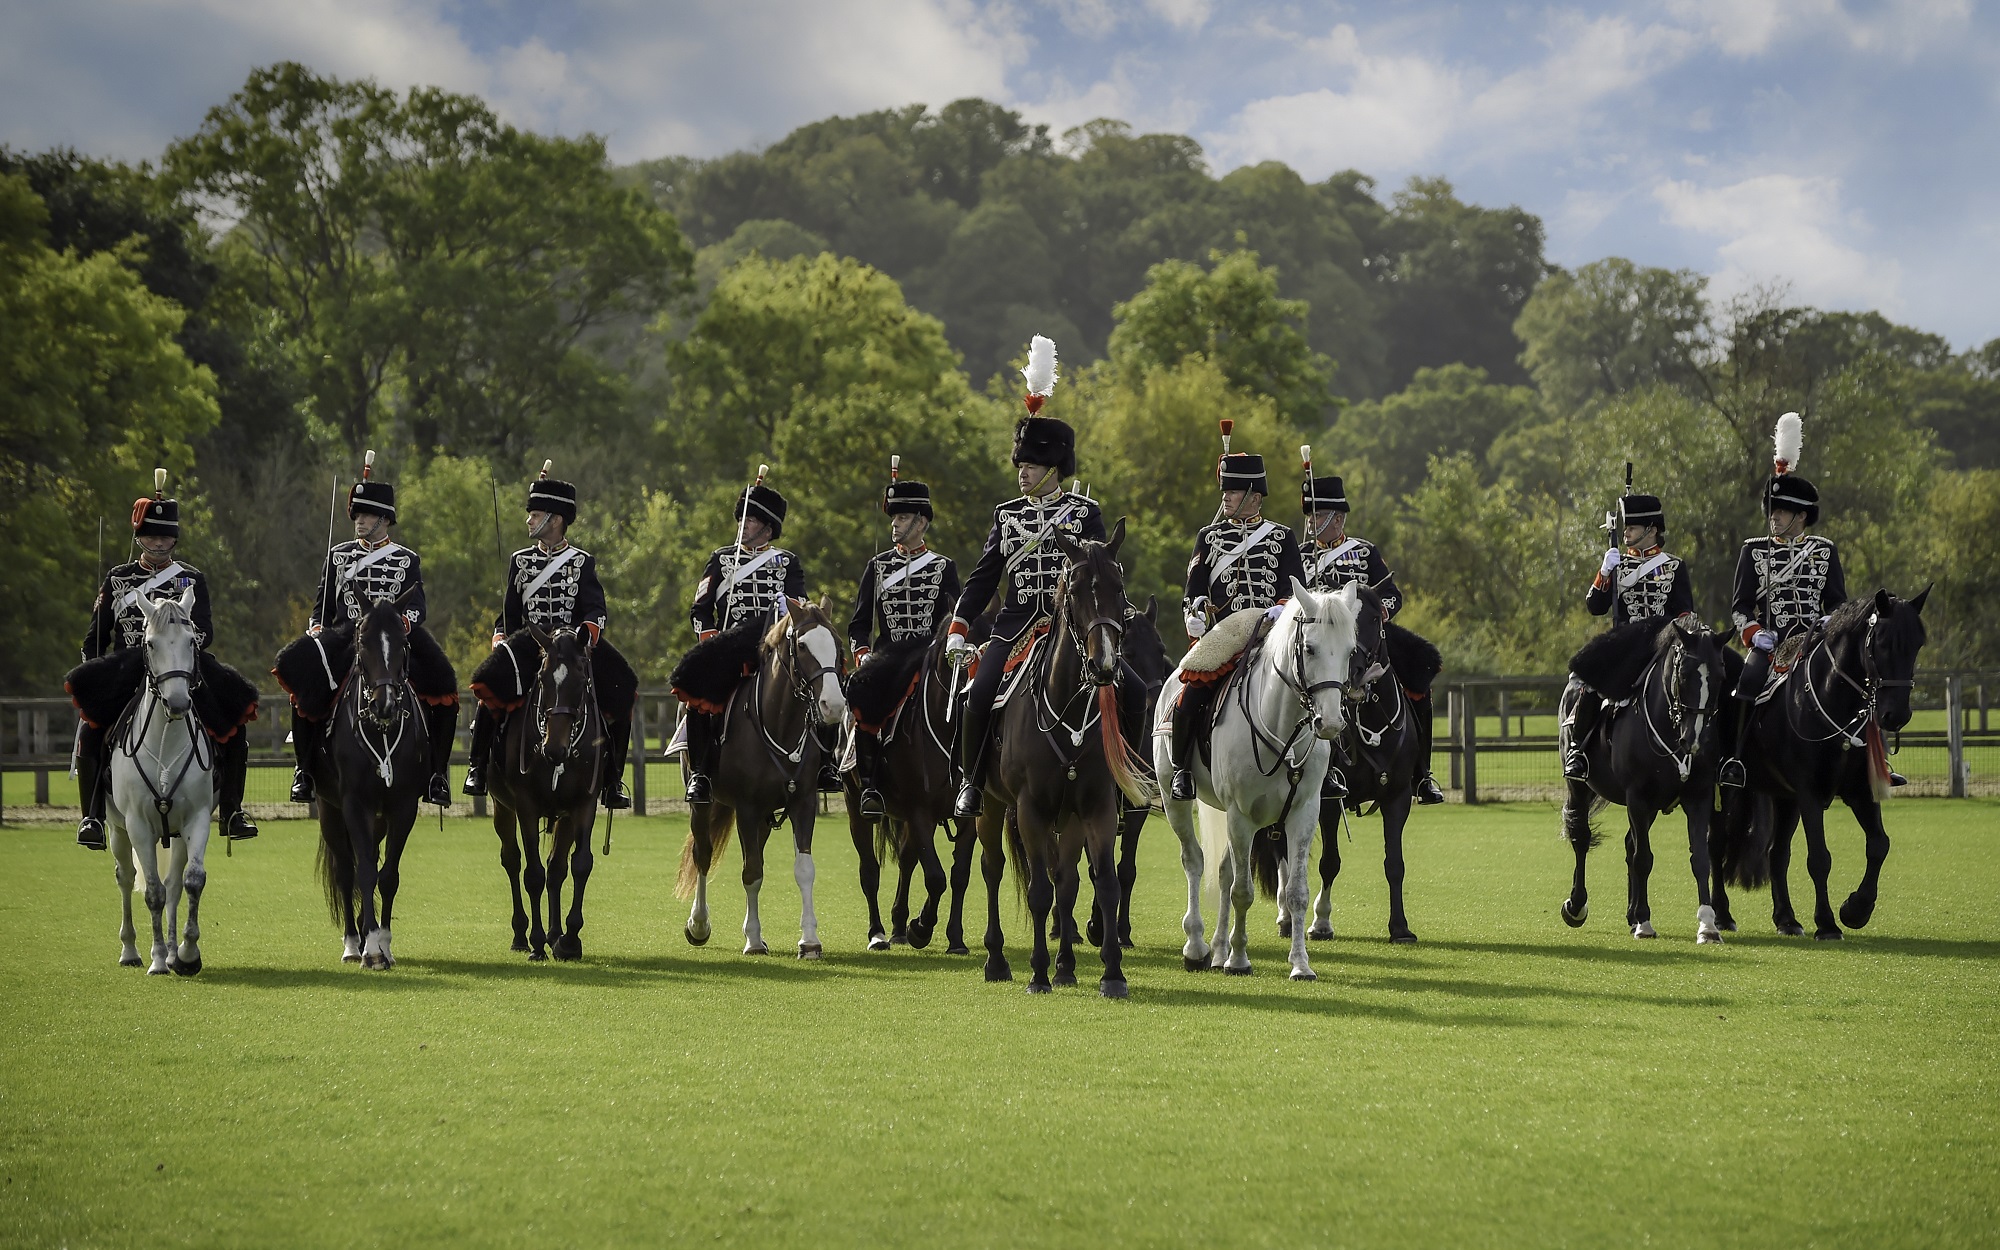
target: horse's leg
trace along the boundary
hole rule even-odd
[[[374,836],[375,818],[361,797],[351,794],[343,796],[343,820],[353,861],[354,883],[352,893],[355,902],[357,931],[362,940],[362,964],[365,969],[380,969],[376,891],[380,874],[378,862],[379,849]],[[371,788],[357,783],[349,789],[360,790]]]
[[[818,931],[814,892],[816,868],[812,847],[817,811],[817,794],[808,786],[802,799],[793,809],[790,820],[794,843],[794,877],[801,896],[801,935],[797,947],[798,958],[805,960],[819,960],[824,954]]]
[[[953,818],[950,824],[953,859],[950,874],[951,901],[947,926],[947,954],[970,954],[964,939],[963,915],[964,902],[969,886],[973,853],[977,846],[977,835],[972,822]]]
[[[168,949],[169,970],[178,972],[178,948],[180,939],[179,910],[183,890],[182,885],[187,858],[185,838],[173,838],[168,853],[168,864],[163,877],[166,890],[166,901],[164,909],[165,937]]]
[[[582,958],[581,931],[584,924],[584,897],[588,881],[594,867],[594,853],[592,849],[592,836],[594,828],[595,804],[590,804],[585,811],[586,821],[573,837],[570,863],[572,874],[571,900],[562,938],[557,944],[555,954],[558,959],[573,960]],[[573,812],[565,822],[579,819]]]
[[[1650,828],[1657,815],[1647,801],[1628,795],[1635,800],[1628,808],[1628,833],[1626,841],[1628,874],[1628,907],[1627,922],[1632,928],[1633,937],[1640,939],[1656,938],[1657,934],[1650,920],[1648,885],[1654,857],[1650,844]]]
[[[1210,945],[1209,967],[1220,970],[1224,967],[1230,952],[1230,920],[1234,902],[1234,887],[1239,865],[1233,848],[1226,840],[1219,852],[1216,867],[1218,890],[1218,904],[1217,921]],[[1247,862],[1243,867],[1246,875],[1248,871]]]
[[[1856,797],[1845,801],[1864,832],[1865,867],[1861,882],[1844,902],[1839,911],[1840,923],[1851,929],[1863,928],[1868,924],[1877,901],[1879,874],[1890,848],[1890,841],[1883,822],[1881,806],[1864,790]]]
[[[1389,895],[1389,912],[1388,929],[1392,944],[1414,944],[1418,939],[1409,926],[1405,910],[1404,885],[1406,874],[1403,837],[1410,811],[1412,795],[1405,789],[1399,796],[1382,804],[1380,811],[1383,822],[1384,848],[1384,869]]]
[[[136,948],[136,930],[133,919],[132,896],[137,874],[132,840],[121,819],[117,815],[114,803],[108,821],[109,848],[113,857],[114,879],[120,892],[122,905],[122,921],[119,935],[121,946],[119,964],[126,967],[139,967],[145,965]]]
[[[1815,799],[1808,799],[1800,804],[1800,815],[1803,823],[1807,846],[1807,868],[1813,882],[1815,894],[1815,937],[1822,941],[1840,940],[1843,936],[1830,900],[1829,885],[1831,858],[1825,831],[1825,810]]]
[[[1712,870],[1709,851],[1712,817],[1710,802],[1712,782],[1695,787],[1695,792],[1681,795],[1687,827],[1690,856],[1689,861],[1697,892],[1697,944],[1719,944],[1721,940],[1710,888]]]
[[[897,878],[890,918],[890,940],[892,945],[909,945],[910,888],[917,861],[906,851],[909,829],[902,820],[888,819],[889,844],[896,858]]]
[[[1228,917],[1233,910],[1233,921],[1227,932],[1227,956],[1221,968],[1227,975],[1250,975],[1252,970],[1247,951],[1248,913],[1254,899],[1253,842],[1258,832],[1250,820],[1233,807],[1228,812],[1230,852],[1229,860],[1233,867],[1234,878],[1226,892],[1223,914]],[[1222,931],[1218,928],[1218,947],[1222,945]]]
[[[1123,951],[1117,929],[1122,888],[1118,878],[1117,852],[1122,828],[1122,811],[1114,810],[1112,822],[1087,837],[1084,849],[1096,870],[1093,916],[1097,918],[1102,937],[1098,947],[1103,968],[1100,980],[1100,995],[1109,998],[1126,998],[1129,992],[1122,965]]]
[[[550,821],[550,850],[545,870],[545,902],[547,910],[546,934],[555,958],[563,959],[565,931],[562,912],[563,890],[568,878],[569,860],[573,837],[566,812]]]
[[[149,975],[163,975],[169,971],[168,951],[163,932],[163,914],[167,892],[158,867],[158,839],[152,835],[148,826],[128,819],[127,829],[137,830],[137,836],[129,836],[138,870],[144,881],[144,900],[151,917],[153,937],[149,963],[147,969]]]
[[[1119,898],[1117,929],[1117,938],[1122,949],[1134,946],[1131,935],[1131,901],[1136,882],[1136,856],[1139,839],[1149,814],[1149,807],[1126,808],[1121,814],[1117,871]]]
[[[1050,917],[1055,901],[1055,885],[1049,861],[1054,855],[1055,831],[1043,826],[1035,812],[1024,803],[1019,813],[1020,833],[1026,853],[1024,857],[1028,877],[1027,900],[1033,934],[1031,950],[1031,978],[1026,990],[1032,994],[1051,992],[1050,970],[1051,958],[1048,943]]]
[[[880,865],[873,850],[875,820],[859,815],[859,796],[850,789],[848,820],[850,836],[857,855],[860,887],[868,906],[869,920],[867,948],[876,952],[890,949],[879,910],[878,896],[880,881]]]
[[[517,834],[518,821],[512,809],[496,799],[491,801],[493,825],[500,844],[500,861],[509,879],[512,902],[512,951],[528,952],[528,916],[523,902],[522,877],[522,853]]]
[[[684,926],[684,935],[689,944],[699,946],[707,944],[712,932],[707,893],[709,873],[713,851],[712,827],[719,804],[696,805],[691,809],[689,842],[686,853],[696,867],[696,881],[689,919]]]
[[[400,882],[400,861],[414,824],[417,802],[412,796],[402,810],[392,810],[389,816],[390,831],[385,840],[381,867],[378,872],[378,887],[381,899],[380,924],[374,935],[377,951],[377,967],[385,970],[396,965],[391,949],[393,906]]]
[[[935,930],[940,902],[948,881],[935,844],[936,824],[926,820],[912,825],[909,834],[917,862],[923,871],[926,900],[919,913],[910,925],[909,942],[914,949],[924,949],[929,945]]]
[[[174,971],[191,977],[202,970],[203,962],[199,947],[200,933],[200,909],[206,882],[205,855],[210,833],[210,820],[206,804],[198,808],[194,821],[184,828],[178,849],[176,869],[188,901],[187,919]]]
[[[1587,782],[1571,778],[1565,782],[1566,796],[1561,812],[1561,824],[1564,837],[1570,843],[1574,857],[1572,887],[1570,894],[1559,907],[1559,914],[1565,924],[1572,928],[1579,927],[1588,920],[1587,856],[1598,837],[1589,817],[1592,798]]]
[[[1052,831],[1050,865],[1054,895],[1055,936],[1058,942],[1052,984],[1058,986],[1075,986],[1075,974],[1077,929],[1074,920],[1074,909],[1083,874],[1078,865],[1081,818],[1074,814],[1065,814]]]
[[[1285,872],[1281,885],[1281,896],[1294,918],[1290,934],[1290,979],[1297,981],[1316,980],[1307,951],[1307,911],[1311,889],[1308,875],[1313,837],[1317,821],[1317,811],[1309,804],[1300,804],[1289,814],[1286,827]]]
[[[1339,841],[1342,801],[1336,798],[1323,798],[1320,802],[1317,817],[1320,826],[1321,852],[1319,863],[1320,889],[1313,903],[1314,920],[1307,936],[1314,940],[1329,940],[1335,935],[1331,923],[1331,888],[1341,868]]]
[[[1277,935],[1287,940],[1291,938],[1294,925],[1289,903],[1288,877],[1290,857],[1288,841],[1284,852],[1273,852],[1276,859],[1277,888],[1274,898],[1274,921]]]
[[[1770,883],[1773,911],[1773,923],[1779,933],[1789,936],[1801,936],[1804,930],[1797,920],[1789,892],[1789,867],[1793,837],[1799,823],[1800,813],[1796,799],[1772,795],[1771,802],[1772,835],[1769,854],[1771,878]]]
[[[746,910],[742,929],[745,941],[743,951],[744,955],[766,955],[770,952],[761,932],[760,893],[764,875],[764,852],[770,829],[767,815],[760,813],[746,820],[745,813],[738,813],[738,835],[743,862],[740,878],[746,894]]]
[[[985,980],[989,982],[1012,980],[1012,973],[1004,952],[1004,941],[1000,919],[999,892],[1005,869],[1005,852],[1003,844],[1004,809],[990,801],[977,819],[976,835],[980,845],[982,874],[987,888],[988,918],[984,944],[988,954],[984,967]]]
[[[1183,929],[1186,939],[1183,949],[1184,967],[1191,972],[1205,970],[1209,965],[1210,946],[1206,940],[1201,908],[1201,898],[1204,857],[1195,823],[1193,802],[1177,802],[1169,797],[1164,803],[1165,815],[1180,844],[1182,864],[1187,883],[1187,906],[1183,920]]]
[[[548,880],[548,868],[542,857],[542,817],[537,809],[529,808],[518,814],[523,873],[527,894],[528,942],[529,960],[539,962],[546,960],[550,935],[544,921],[544,897]]]

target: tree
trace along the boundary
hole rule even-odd
[[[1693,385],[1704,368],[1712,336],[1704,290],[1708,279],[1691,271],[1642,268],[1623,258],[1612,257],[1580,267],[1574,274],[1558,270],[1540,284],[1524,305],[1513,329],[1524,346],[1520,359],[1554,410],[1571,413],[1602,397],[1622,394],[1656,382]]]
[[[1432,457],[1447,458],[1463,452],[1476,464],[1485,464],[1493,442],[1508,431],[1534,424],[1542,416],[1539,398],[1530,387],[1492,385],[1483,369],[1464,365],[1450,365],[1435,369],[1420,369],[1405,390],[1382,399],[1364,402],[1347,409],[1322,441],[1323,463],[1343,472],[1363,463],[1372,468],[1371,490],[1389,497],[1403,497],[1420,485]]]

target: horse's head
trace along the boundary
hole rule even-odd
[[[789,649],[786,660],[794,690],[802,701],[816,700],[819,720],[823,724],[837,724],[845,714],[846,704],[840,680],[843,656],[837,632],[832,625],[829,602],[824,596],[817,604],[807,600],[788,601],[786,617],[773,632],[773,639],[782,635]]]
[[[1672,622],[1661,638],[1665,668],[1665,688],[1670,722],[1674,726],[1677,751],[1682,758],[1691,758],[1699,748],[1705,734],[1713,729],[1726,687],[1723,634],[1712,630],[1690,612]]]
[[[543,652],[543,660],[531,694],[530,707],[541,728],[540,755],[554,763],[569,759],[578,721],[587,715],[592,700],[590,655],[581,630],[563,627],[550,632],[530,622],[528,630]]]
[[[1352,678],[1357,648],[1357,620],[1362,610],[1358,587],[1351,584],[1335,592],[1313,592],[1294,578],[1291,597],[1280,614],[1265,645],[1283,679],[1297,693],[1310,712],[1316,737],[1331,741],[1347,726],[1343,685]]]
[[[1912,600],[1900,600],[1885,589],[1878,590],[1867,614],[1868,625],[1862,642],[1865,682],[1875,702],[1877,718],[1883,727],[1893,732],[1905,728],[1911,717],[1910,696],[1918,654],[1928,635],[1920,615],[1931,588],[1927,587]]]
[[[1118,678],[1127,608],[1122,567],[1115,558],[1125,535],[1125,520],[1121,516],[1106,542],[1078,541],[1057,533],[1055,543],[1070,561],[1057,586],[1057,614],[1064,629],[1080,643],[1088,679],[1099,687],[1114,685]]]
[[[1124,637],[1121,646],[1122,659],[1145,692],[1144,714],[1146,723],[1151,723],[1159,694],[1172,667],[1164,642],[1157,628],[1158,599],[1150,595],[1143,611],[1129,604],[1126,609]]]
[[[1345,696],[1351,702],[1364,702],[1369,696],[1370,687],[1390,668],[1387,646],[1387,621],[1380,598],[1375,592],[1356,583],[1349,583],[1356,591],[1355,644],[1349,663]]]
[[[401,713],[401,696],[407,676],[409,621],[388,602],[378,602],[368,609],[357,629],[353,680],[358,683],[357,696],[363,716],[377,727],[386,729]]]
[[[138,601],[145,618],[143,641],[147,678],[154,692],[166,705],[171,717],[178,720],[190,710],[198,647],[191,615],[196,590],[191,585],[177,598],[151,600],[141,597]]]

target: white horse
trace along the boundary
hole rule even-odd
[[[1247,656],[1216,713],[1210,764],[1192,758],[1198,802],[1226,813],[1229,847],[1218,856],[1219,906],[1213,945],[1205,940],[1201,908],[1204,853],[1196,825],[1196,801],[1164,800],[1165,814],[1179,838],[1188,885],[1184,963],[1192,971],[1212,965],[1234,975],[1248,975],[1247,912],[1252,899],[1253,842],[1263,831],[1281,829],[1287,844],[1277,883],[1281,906],[1295,916],[1307,914],[1308,900],[1307,864],[1320,809],[1319,794],[1335,740],[1346,724],[1341,688],[1350,679],[1359,599],[1352,586],[1328,593],[1311,592],[1294,578],[1290,597],[1254,654]],[[1161,691],[1155,725],[1154,754],[1158,776],[1171,774],[1171,716],[1184,682],[1178,666]],[[1315,980],[1306,950],[1306,925],[1294,924],[1291,932],[1290,975],[1293,980]]]
[[[113,733],[108,811],[109,846],[123,903],[121,966],[141,966],[131,908],[136,875],[144,874],[146,907],[151,912],[153,936],[149,974],[193,975],[201,971],[199,907],[206,880],[205,853],[210,831],[215,747],[192,709],[192,687],[198,652],[190,611],[195,591],[189,587],[179,599],[138,600],[144,612],[145,684],[129,715]],[[184,888],[189,901],[185,933],[177,941],[176,926],[179,901]],[[171,863],[163,881],[158,862],[158,849],[171,845]]]

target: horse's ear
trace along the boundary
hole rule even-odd
[[[1920,614],[1927,598],[1935,583],[1928,584],[1920,593],[1908,602],[1911,607]]]
[[[1892,610],[1892,598],[1887,590],[1883,588],[1878,590],[1875,597],[1875,605],[1878,613],[1886,615]]]
[[[1157,622],[1158,600],[1157,595],[1149,595],[1148,602],[1144,615],[1149,622]]]
[[[1106,543],[1107,554],[1115,556],[1126,535],[1126,518],[1121,516],[1116,523],[1111,532]]]
[[[831,617],[831,604],[830,595],[824,592],[816,605],[821,614]]]
[[[191,614],[195,602],[196,594],[195,586],[190,582],[179,597],[179,603],[182,609]]]
[[[1294,575],[1291,579],[1291,597],[1305,605],[1310,605],[1310,601],[1307,597],[1309,592],[1303,581]]]
[[[551,636],[547,630],[531,621],[527,625],[528,631],[535,642],[545,651],[549,648]]]
[[[1068,558],[1073,561],[1081,561],[1083,553],[1081,546],[1067,534],[1057,531],[1052,534],[1053,541],[1059,550]]]

